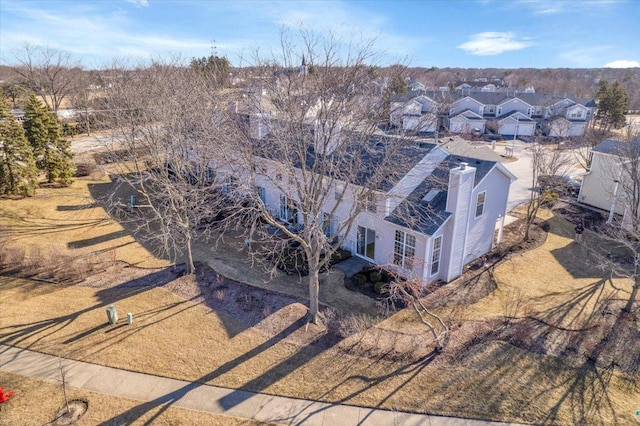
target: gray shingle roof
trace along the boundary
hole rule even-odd
[[[640,137],[639,137],[630,142],[612,139],[607,139],[602,142],[592,149],[593,152],[597,152],[624,157],[631,157],[635,154],[635,157],[640,157]]]
[[[422,181],[416,188],[389,216],[385,217],[385,221],[428,235],[433,235],[446,221],[453,213],[446,211],[447,192],[450,170],[458,166],[462,162],[466,162],[472,167],[476,168],[474,187],[496,166],[496,162],[455,155],[449,155],[436,169],[433,173]],[[424,201],[424,196],[433,188],[441,191],[430,201]]]

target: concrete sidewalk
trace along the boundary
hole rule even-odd
[[[0,370],[44,380],[55,381],[59,379],[61,362],[66,371],[69,386],[116,396],[140,400],[151,406],[169,404],[180,407],[266,422],[294,425],[328,426],[371,425],[472,426],[505,424],[491,422],[407,413],[345,405],[339,405],[261,394],[194,383],[107,367],[53,356],[0,344]]]

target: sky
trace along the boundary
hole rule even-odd
[[[87,68],[103,68],[117,59],[138,62],[154,58],[179,56],[187,59],[215,54],[227,56],[234,67],[254,64],[256,53],[262,57],[277,56],[282,32],[294,37],[302,30],[321,36],[332,35],[344,46],[351,42],[373,41],[378,65],[397,63],[418,67],[515,68],[558,68],[640,67],[640,0],[503,0],[341,1],[325,0],[303,1],[141,0],[47,1],[25,0],[0,0],[0,61],[4,64],[16,64],[14,53],[27,43],[68,51]]]

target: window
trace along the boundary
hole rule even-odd
[[[372,260],[375,258],[375,237],[376,239],[375,231],[358,225],[357,236],[357,254],[358,254]]]
[[[436,275],[439,271],[439,265],[441,257],[442,236],[438,236],[433,240],[432,255],[431,275]]]
[[[215,169],[212,167],[208,166],[206,170],[206,182],[208,182],[209,183],[214,181],[216,173],[215,174]]]
[[[323,213],[323,224],[322,222],[324,234],[327,238],[332,238],[337,232],[337,223],[334,217],[327,213]]]
[[[582,115],[581,111],[576,109],[577,110],[573,110],[570,115],[571,118],[581,118],[582,116]]]
[[[289,198],[284,195],[280,195],[280,204],[279,215],[280,219],[284,220],[288,222],[292,220],[295,213],[294,209],[291,204]]]
[[[415,236],[409,234],[403,231],[395,230],[394,255],[394,263],[404,269],[413,269],[413,261],[415,254],[415,250],[416,240]]]
[[[258,186],[257,187],[257,192],[259,197],[262,202],[262,203],[266,205],[266,190],[264,187]]]
[[[231,176],[227,176],[224,180],[221,187],[222,192],[229,194],[235,189],[236,183],[235,179]]]
[[[482,216],[484,212],[484,208],[485,202],[486,191],[485,191],[478,193],[477,197],[476,208],[475,216],[476,218]]]

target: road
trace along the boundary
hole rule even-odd
[[[506,168],[518,178],[511,186],[507,206],[507,211],[510,211],[523,204],[529,202],[532,188],[532,157],[531,144],[518,141],[506,141],[503,146],[496,146],[496,153],[503,154],[504,146],[513,147],[513,156],[518,159],[516,161],[503,163]],[[581,175],[585,171],[577,164],[577,160],[572,162],[564,173],[581,181]]]
[[[74,138],[71,143],[71,151],[76,154],[86,153],[92,151],[101,150],[109,146],[111,146],[112,142],[110,134],[99,133],[95,133],[90,136],[86,136],[78,137]]]

